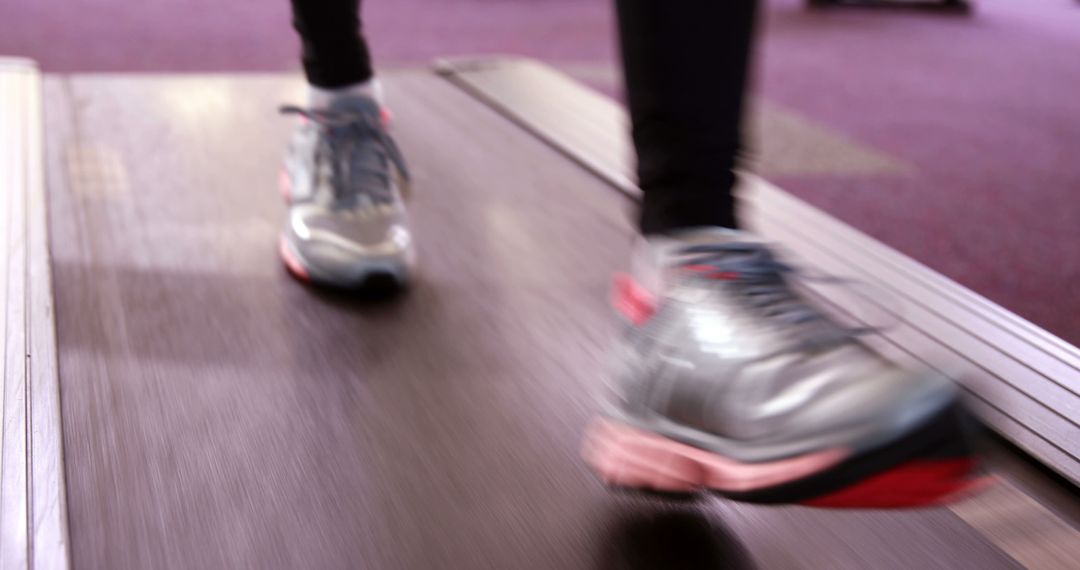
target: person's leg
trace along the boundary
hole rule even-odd
[[[369,49],[361,31],[359,0],[291,0],[293,15],[293,26],[300,36],[302,44],[302,58],[305,74],[309,83],[317,88],[336,89],[365,82],[374,77]]]
[[[708,489],[738,500],[772,503],[801,503],[838,507],[911,507],[944,500],[974,483],[974,462],[964,438],[964,413],[950,380],[931,370],[906,370],[868,349],[856,337],[863,331],[835,322],[794,286],[798,274],[750,232],[734,229],[733,169],[739,153],[743,101],[753,29],[754,0],[688,0],[676,3],[651,0],[617,0],[630,108],[644,200],[633,278],[621,277],[614,300],[626,320],[612,371],[614,396],[589,433],[584,449],[586,459],[609,485],[681,493]]]
[[[637,152],[639,184],[644,194],[639,227],[647,235],[684,227],[713,226],[735,227],[734,204],[731,191],[736,179],[733,170],[741,149],[741,122],[754,28],[756,0],[689,0],[673,4],[648,0],[616,0],[626,91],[633,128],[633,140]]]

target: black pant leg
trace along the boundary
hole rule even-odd
[[[637,154],[639,184],[644,193],[640,222],[643,233],[658,233],[682,227],[706,225],[736,226],[732,189],[736,180],[733,171],[742,148],[742,118],[755,24],[756,0],[616,0],[626,90],[632,124],[632,135]]]
[[[371,78],[373,74],[369,50],[361,33],[360,0],[291,0],[294,27],[300,35],[302,43],[302,57],[305,73],[310,84],[325,88],[336,88],[365,81]]]

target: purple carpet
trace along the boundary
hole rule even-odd
[[[773,4],[764,60],[764,95],[918,167],[914,175],[865,179],[828,177],[774,180],[781,186],[1074,343],[1080,344],[1080,255],[1080,39],[1080,4],[1063,0],[999,0],[981,2],[971,18],[912,11],[852,10],[805,11],[794,1]]]
[[[758,89],[762,95],[856,141],[915,165],[914,173],[874,177],[802,176],[775,179],[781,186],[1075,344],[1080,342],[1080,234],[1080,5],[1070,0],[979,0],[972,15],[929,10],[857,8],[807,10],[799,0],[768,1]],[[37,0],[0,3],[0,53],[34,57],[49,71],[204,71],[297,69],[297,42],[290,29],[286,0],[147,0]],[[385,64],[421,63],[435,56],[486,53],[524,54],[555,62],[612,63],[615,56],[609,0],[373,0],[364,12],[376,59]]]
[[[250,70],[273,71],[298,69],[298,42],[291,28],[288,0],[146,0],[138,3],[125,0],[36,0],[29,2],[16,0],[0,3],[0,21],[5,23],[0,39],[0,54],[28,56],[38,60],[46,71],[219,71]],[[376,60],[385,64],[425,63],[435,56],[451,54],[504,53],[527,54],[552,60],[611,61],[615,50],[607,0],[371,0],[363,3],[364,24]]]

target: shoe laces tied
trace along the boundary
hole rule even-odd
[[[803,275],[792,266],[778,260],[765,244],[750,242],[726,242],[728,243],[694,245],[679,249],[677,253],[681,255],[677,265],[693,274],[728,285],[728,290],[733,292],[764,316],[781,324],[796,334],[797,341],[791,350],[804,350],[832,346],[846,342],[857,336],[878,331],[879,327],[844,327],[809,303],[792,288],[791,281],[796,278],[808,281],[841,283],[845,280],[827,277],[810,277]]]
[[[358,111],[340,110],[308,109],[291,105],[280,107],[280,113],[299,115],[322,127],[324,144],[318,144],[316,151],[316,161],[325,160],[331,164],[331,175],[337,184],[330,184],[338,201],[360,194],[367,196],[373,203],[387,203],[393,200],[391,189],[391,173],[387,165],[393,164],[406,182],[410,179],[409,171],[399,147],[387,133],[377,114]],[[380,180],[381,184],[360,184],[357,179],[363,175],[373,176]],[[371,153],[375,153],[376,160],[370,160]]]

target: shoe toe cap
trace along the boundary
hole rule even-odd
[[[363,271],[372,266],[387,265],[409,267],[416,261],[411,234],[403,220],[392,217],[361,219],[340,219],[336,217],[313,215],[309,212],[291,212],[285,233],[286,237],[306,264],[316,271],[334,274],[345,274]]]

